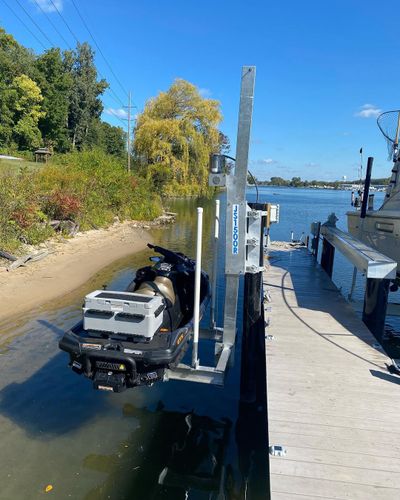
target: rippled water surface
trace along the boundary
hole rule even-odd
[[[0,446],[0,499],[36,499],[48,494],[56,498],[97,499],[242,499],[246,489],[257,491],[257,479],[251,471],[252,424],[239,406],[239,376],[240,342],[235,355],[235,366],[230,369],[224,389],[175,381],[157,384],[150,388],[137,388],[121,394],[109,394],[92,390],[91,382],[72,373],[67,367],[67,355],[58,350],[58,342],[64,331],[78,321],[83,295],[107,282],[110,289],[123,289],[131,280],[136,269],[146,263],[150,252],[144,252],[113,264],[98,274],[82,288],[27,315],[0,325]],[[281,203],[281,222],[272,229],[272,239],[288,240],[292,229],[298,238],[303,230],[307,234],[312,220],[325,220],[329,212],[336,211],[341,228],[346,226],[344,214],[349,207],[350,194],[346,192],[260,188],[261,201]],[[179,213],[177,223],[169,228],[154,230],[152,237],[158,244],[187,253],[193,257],[196,231],[195,206],[204,206],[204,234],[212,234],[214,200],[177,200],[170,203],[169,209]],[[338,255],[335,267],[335,282],[345,290],[352,268]],[[210,272],[213,253],[210,239],[204,238],[204,268]],[[212,345],[206,343],[199,352],[203,362],[213,362]],[[220,254],[218,268],[222,278],[223,258]],[[362,298],[362,282],[361,277],[356,295]],[[220,279],[218,294],[222,296],[223,284]],[[250,190],[249,197],[254,200],[254,190]],[[49,484],[53,489],[44,493]]]
[[[240,347],[236,351],[236,366],[230,370],[224,389],[180,382],[159,383],[150,388],[139,388],[120,394],[110,394],[92,390],[90,381],[74,374],[67,367],[67,355],[58,350],[58,342],[64,331],[79,320],[82,296],[108,282],[110,289],[123,289],[131,280],[136,269],[148,262],[149,251],[115,263],[97,275],[82,288],[62,299],[46,305],[22,318],[2,324],[0,398],[0,499],[39,498],[45,494],[60,498],[102,499],[199,498],[242,498],[249,474],[248,467],[240,458],[239,448],[248,447],[243,436],[246,431],[238,418],[239,365]],[[177,201],[171,203],[170,209],[179,212],[178,222],[170,228],[154,230],[153,240],[167,247],[185,252],[192,256],[196,232],[195,207],[200,203],[204,208],[204,231],[211,234],[214,201]],[[207,343],[199,351],[203,363],[213,363],[212,345]],[[204,268],[210,269],[212,252],[211,241],[204,241]],[[222,256],[218,270],[223,271]]]

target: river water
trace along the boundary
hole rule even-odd
[[[91,382],[72,373],[67,367],[67,355],[58,350],[58,342],[64,331],[79,320],[82,296],[106,283],[110,289],[123,289],[131,280],[137,268],[146,264],[150,252],[144,252],[113,264],[92,278],[84,287],[21,318],[1,324],[0,360],[1,366],[0,395],[0,499],[35,499],[48,495],[60,499],[189,499],[245,499],[245,492],[254,491],[250,498],[264,498],[258,487],[251,456],[251,444],[254,434],[239,405],[240,365],[240,341],[235,353],[235,364],[229,371],[224,389],[197,384],[178,382],[159,383],[150,388],[137,388],[121,394],[110,394],[92,390]],[[282,221],[271,230],[272,239],[288,240],[292,229],[298,238],[303,231],[308,234],[311,221],[323,221],[334,210],[339,218],[339,227],[346,228],[345,213],[350,207],[350,192],[262,187],[260,191],[260,202],[280,203]],[[177,200],[170,203],[169,209],[179,213],[177,223],[169,228],[153,230],[153,240],[162,245],[194,256],[197,205],[204,206],[204,235],[212,234],[214,200]],[[335,262],[334,281],[347,293],[352,268],[338,255]],[[211,239],[204,237],[203,267],[210,272],[213,254]],[[212,345],[206,343],[199,352],[202,363],[212,363]],[[220,251],[218,296],[223,295],[223,257]],[[363,282],[360,276],[356,293],[356,298],[362,298]],[[255,202],[255,191],[251,188],[248,199]],[[220,194],[221,201],[224,206],[225,194]],[[377,193],[377,202],[383,194]],[[208,316],[202,322],[207,325]],[[218,312],[221,320],[221,306]]]

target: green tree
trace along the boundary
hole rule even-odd
[[[66,70],[60,49],[56,48],[47,51],[37,59],[36,65],[39,73],[38,80],[43,96],[43,108],[45,115],[39,120],[39,127],[42,133],[45,145],[52,146],[59,152],[65,152],[69,150],[71,145],[69,140],[68,119],[69,104],[72,91],[73,79],[71,73]]]
[[[270,180],[270,184],[276,186],[285,186],[289,185],[289,182],[286,180],[278,176],[272,176]]]
[[[294,187],[298,187],[302,185],[302,182],[300,177],[292,177],[292,180],[290,182],[290,186]]]
[[[167,92],[161,92],[158,96],[147,103],[143,113],[139,116],[135,130],[134,149],[137,161],[144,169],[148,178],[152,179],[160,191],[166,194],[176,194],[203,193],[208,191],[208,168],[209,156],[211,152],[219,151],[221,146],[219,131],[217,127],[221,117],[218,101],[204,98],[200,95],[198,89],[192,84],[178,78]]]
[[[14,84],[14,78],[23,74],[31,77],[35,73],[34,68],[34,57],[33,53],[18,44],[15,39],[4,31],[4,29],[0,28],[0,148],[17,147],[12,144],[14,138],[13,133],[15,125],[15,111],[14,106],[16,98]]]
[[[41,108],[41,104],[43,99],[40,89],[36,83],[26,75],[22,75],[14,78],[8,96],[9,109],[13,114],[13,121],[14,125],[12,135],[13,139],[20,149],[30,149],[35,148],[41,145],[41,134],[38,125],[39,119],[45,115]]]
[[[36,74],[35,63],[35,56],[33,52],[20,45],[10,34],[6,33],[4,29],[0,27],[0,82],[11,84],[15,76],[19,76],[24,73],[33,79],[35,79]]]
[[[68,122],[72,144],[72,148],[82,149],[83,148],[91,126],[95,118],[99,118],[103,110],[103,105],[100,99],[101,94],[105,91],[108,86],[107,82],[104,80],[97,81],[97,71],[94,62],[94,53],[89,44],[85,43],[81,44],[78,43],[76,51],[71,54],[71,52],[65,54],[65,65],[70,67],[73,80],[73,85],[71,95]]]
[[[98,148],[107,153],[112,155],[121,157],[126,155],[126,132],[120,127],[112,126],[106,122],[102,122],[98,119],[94,119],[92,123],[85,143],[87,148]]]

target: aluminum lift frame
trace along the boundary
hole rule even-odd
[[[259,260],[260,248],[263,244],[261,240],[261,223],[263,212],[250,209],[246,201],[246,192],[248,169],[250,138],[252,120],[256,66],[243,66],[242,71],[235,166],[231,171],[211,169],[209,181],[211,186],[226,186],[227,196],[225,240],[225,287],[223,328],[218,328],[215,323],[215,318],[210,330],[199,331],[199,327],[195,320],[195,327],[191,365],[181,363],[175,368],[166,370],[164,380],[175,380],[188,381],[223,386],[225,374],[229,363],[232,359],[236,339],[237,327],[237,307],[240,276],[247,272],[254,273],[260,272]],[[198,357],[198,339],[207,339],[215,340],[216,365],[212,367],[200,365]],[[201,214],[198,220],[198,236],[201,226]],[[216,211],[219,217],[219,204]],[[217,232],[215,238],[218,242]]]

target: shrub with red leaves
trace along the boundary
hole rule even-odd
[[[26,229],[32,226],[36,221],[37,217],[36,215],[38,207],[34,204],[21,207],[13,211],[11,215],[11,220],[15,221],[21,228]]]
[[[51,217],[57,219],[63,220],[70,219],[75,220],[80,212],[82,205],[81,201],[77,195],[65,193],[60,191],[54,191],[49,197],[46,204],[45,208],[45,212]]]

